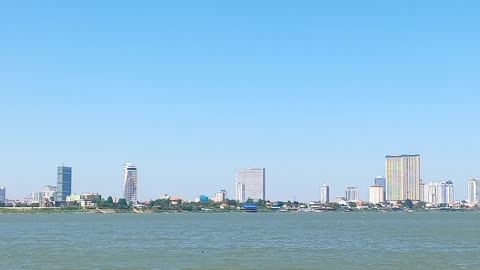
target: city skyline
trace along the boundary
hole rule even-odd
[[[139,200],[157,197],[162,193],[179,194],[192,198],[200,193],[227,189],[232,196],[235,189],[232,172],[239,168],[268,167],[267,195],[271,199],[307,200],[317,198],[321,184],[329,183],[331,198],[343,194],[347,186],[359,186],[360,198],[367,198],[373,176],[384,174],[384,155],[391,153],[418,153],[422,155],[422,177],[425,182],[450,180],[462,188],[470,178],[480,179],[477,157],[480,150],[478,117],[480,94],[479,66],[478,3],[474,2],[417,1],[406,4],[388,1],[374,3],[307,1],[294,6],[281,1],[261,1],[252,6],[239,2],[217,1],[186,6],[176,2],[152,2],[141,4],[130,2],[107,1],[90,5],[78,2],[32,3],[23,6],[12,0],[1,4],[0,20],[4,42],[0,43],[0,76],[2,141],[0,161],[6,169],[0,179],[0,185],[7,187],[9,197],[21,198],[47,184],[56,184],[51,168],[63,163],[75,167],[73,190],[96,191],[118,197],[122,196],[121,182],[123,162],[130,160],[141,166]],[[466,189],[461,188],[456,195],[461,198],[467,197]],[[98,16],[113,8],[112,16]]]
[[[385,162],[385,174],[390,177],[390,182],[386,177],[380,176],[375,177],[373,186],[369,186],[368,199],[361,197],[358,187],[347,187],[344,198],[346,202],[368,201],[376,204],[380,202],[387,202],[385,189],[398,189],[399,184],[394,181],[401,181],[400,187],[404,186],[408,179],[413,179],[413,183],[417,183],[416,179],[420,179],[420,154],[404,154],[402,155],[387,155]],[[396,200],[389,200],[389,202],[405,201],[407,199],[424,202],[431,205],[453,204],[455,202],[465,200],[468,204],[472,205],[479,201],[477,180],[471,178],[468,182],[467,192],[469,197],[459,200],[455,200],[455,191],[453,181],[429,182],[418,181],[418,185],[412,188],[418,189],[418,200],[414,199],[416,195],[407,198],[408,191],[401,189],[390,193],[403,194],[404,198]],[[227,197],[227,191],[223,189],[209,197],[201,194],[200,198],[209,198],[216,202],[226,199],[235,199],[241,202],[245,202],[250,199],[256,200],[271,200],[265,196],[265,168],[248,168],[246,169],[236,169],[235,174],[235,197]],[[43,205],[51,203],[60,203],[82,196],[71,192],[72,180],[72,167],[67,167],[63,164],[57,168],[57,186],[46,185],[41,192],[31,192],[29,196],[25,197],[29,202]],[[138,183],[137,168],[135,164],[128,162],[123,167],[124,176],[123,181],[123,199],[132,204],[139,202],[138,197]],[[319,202],[324,203],[329,203],[329,188],[328,184],[323,184],[320,189]],[[0,187],[2,197],[5,201],[5,187]],[[100,194],[84,192],[82,194]],[[158,197],[158,198],[167,197],[167,194]],[[200,197],[195,197],[195,202]],[[343,197],[337,195],[337,199]],[[156,198],[148,198],[152,201]],[[411,189],[411,186],[404,189]],[[391,186],[387,186],[388,182]]]

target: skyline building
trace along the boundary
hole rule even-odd
[[[49,201],[53,201],[56,199],[54,198],[57,190],[57,187],[55,186],[47,185],[45,186],[44,186],[42,190],[43,196],[43,198],[45,198],[49,200]]]
[[[320,197],[320,203],[326,204],[330,202],[329,199],[329,186],[327,184],[323,184],[321,188]]]
[[[381,202],[385,202],[386,198],[386,180],[385,176],[377,176],[374,180],[374,185],[378,185],[383,187],[383,191],[384,193],[383,195],[384,201]]]
[[[245,196],[245,184],[239,183],[237,183],[236,186],[236,200],[240,202],[244,202],[246,201]]]
[[[385,166],[386,170],[386,200],[390,202],[404,201],[408,199],[415,201],[420,201],[420,155],[416,154],[412,155],[392,155],[386,156]]]
[[[345,197],[347,202],[355,202],[359,201],[359,191],[358,187],[347,187],[347,189],[345,193]]]
[[[214,200],[215,203],[219,203],[222,202],[227,198],[227,194],[226,190],[221,190],[220,192],[216,192]]]
[[[0,203],[6,204],[7,200],[6,202],[6,188],[4,186],[0,186]]]
[[[385,201],[385,196],[384,198],[385,193],[384,191],[384,187],[380,185],[371,185],[369,189],[369,202],[373,204],[384,203]]]
[[[71,195],[72,179],[72,168],[70,167],[66,167],[64,165],[57,167],[57,186],[56,190],[55,201],[60,202],[65,202],[68,195]]]
[[[468,181],[467,196],[467,203],[471,206],[477,205],[480,201],[480,182],[476,179],[472,179]]]
[[[425,202],[426,197],[425,196],[425,182],[424,184],[421,180],[420,185],[420,201]]]
[[[255,201],[261,200],[265,200],[265,168],[248,168],[246,169],[240,169],[236,171],[236,177],[235,175],[236,183],[236,200],[241,202],[245,202],[246,200],[251,199]]]
[[[454,186],[452,181],[444,181],[440,182],[431,182],[424,184],[424,195],[422,196],[424,201],[429,204],[439,205],[440,204],[454,204],[455,201],[454,196]]]
[[[125,163],[124,168],[124,183],[123,192],[124,198],[127,202],[132,203],[136,203],[138,200],[137,196],[138,178],[137,166],[132,163]]]

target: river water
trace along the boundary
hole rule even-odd
[[[0,269],[323,269],[480,269],[480,212],[451,213],[447,212],[381,213],[358,212],[354,213],[200,213],[136,214],[0,214]]]

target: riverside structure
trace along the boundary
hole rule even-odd
[[[138,181],[137,166],[132,163],[126,163],[124,167],[124,187],[123,192],[125,200],[130,203],[136,203],[137,201],[137,193]]]
[[[385,169],[386,167],[386,200],[390,202],[404,201],[408,199],[416,202],[420,201],[420,182],[421,178],[420,161],[420,155],[416,154],[412,155],[392,155],[386,156]]]
[[[246,169],[240,169],[236,171],[236,177],[235,175],[236,183],[236,200],[240,202],[244,202],[249,199],[256,201],[261,200],[265,200],[265,168],[250,168]]]

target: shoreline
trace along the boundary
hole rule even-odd
[[[165,210],[161,211],[134,209],[101,209],[61,208],[49,207],[51,208],[33,207],[21,207],[17,208],[9,207],[0,207],[0,214],[50,214],[73,213],[96,214],[161,214],[170,213],[174,214],[191,213],[207,214],[218,213],[247,213],[243,210],[231,210],[225,211],[221,210],[203,211],[185,211]],[[251,214],[259,213],[262,214],[267,213],[290,214],[314,214],[337,213],[404,213],[409,214],[413,213],[450,212],[480,212],[480,210],[467,208],[469,209],[422,209],[410,211],[379,210],[375,209],[369,210],[363,210],[345,211],[337,210],[320,212],[320,213],[305,211],[306,212],[298,211],[288,211],[286,212],[274,211],[267,209],[263,210],[263,209]]]

